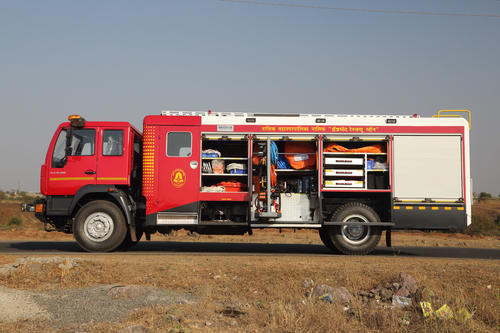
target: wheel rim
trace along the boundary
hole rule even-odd
[[[84,223],[84,232],[86,236],[91,240],[95,242],[100,242],[104,241],[109,238],[112,234],[114,230],[114,222],[110,215],[102,212],[98,212],[92,214],[88,216]]]
[[[353,245],[357,245],[361,244],[367,240],[370,235],[370,227],[361,225],[351,225],[347,226],[342,226],[341,231],[343,239],[347,242]],[[367,223],[369,222],[366,217],[357,214],[353,214],[344,218],[342,222],[358,222]]]

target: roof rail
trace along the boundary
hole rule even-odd
[[[161,113],[162,116],[215,116],[222,117],[226,116],[245,117],[325,117],[332,118],[339,117],[341,118],[346,117],[367,118],[365,117],[374,118],[412,118],[415,116],[409,115],[381,115],[343,114],[324,114],[302,113],[255,113],[233,112],[213,112],[209,110],[207,111],[194,111],[172,110],[162,110]]]
[[[170,110],[162,110],[160,115],[167,116],[242,116],[240,117],[252,116],[252,114],[243,113],[239,112],[212,112],[211,110],[205,111],[192,111]]]
[[[471,128],[471,114],[470,110],[469,110],[463,109],[465,110],[439,110],[438,113],[432,116],[433,118],[450,117],[457,117],[461,118],[465,115],[459,114],[456,113],[467,113],[468,117],[468,119],[467,118],[463,117],[467,120],[468,120],[469,125],[469,131]]]

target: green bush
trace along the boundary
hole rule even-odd
[[[479,197],[478,196],[479,201],[487,199],[491,199],[492,197],[490,193],[484,192],[480,192]]]
[[[21,218],[17,217],[13,217],[9,220],[8,225],[8,226],[15,227],[22,227],[22,223],[23,225]]]

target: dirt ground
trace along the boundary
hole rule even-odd
[[[114,332],[132,325],[140,325],[150,332],[329,332],[333,331],[348,332],[418,332],[422,331],[477,332],[497,332],[500,325],[500,265],[499,261],[413,258],[385,258],[338,256],[329,258],[298,256],[283,257],[261,256],[189,256],[169,255],[147,256],[106,256],[98,255],[82,259],[75,256],[24,258],[2,255],[0,263],[5,265],[0,270],[0,299],[16,309],[14,317],[0,316],[0,331]],[[367,302],[362,295],[376,286],[385,285],[395,280],[400,272],[406,272],[416,279],[420,291],[411,298],[411,305],[403,309],[392,308],[391,302],[373,299]],[[315,285],[327,284],[332,287],[345,287],[354,298],[346,304],[324,302],[308,296]],[[435,311],[446,303],[455,315],[452,319],[424,318],[418,302],[429,301]],[[467,320],[458,314],[465,308],[473,316]],[[109,292],[117,287],[127,290],[113,295]]]

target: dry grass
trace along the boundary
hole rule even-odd
[[[43,224],[37,219],[35,217],[33,213],[22,213],[20,203],[10,202],[0,202],[0,240],[26,240],[30,239],[43,240],[67,240],[72,239],[72,236],[61,233],[48,233],[43,230]],[[9,220],[15,216],[21,219],[23,225],[17,228],[8,225]]]
[[[495,332],[500,328],[500,263],[496,261],[474,260],[351,257],[331,257],[213,256],[165,255],[161,256],[100,256],[66,272],[55,265],[44,266],[42,270],[34,272],[27,268],[0,279],[1,284],[13,288],[45,290],[49,289],[82,287],[100,284],[140,284],[194,293],[200,301],[193,305],[156,306],[137,310],[119,323],[90,324],[82,329],[105,332],[119,329],[133,323],[139,323],[155,331],[187,332],[192,331],[304,332],[399,331],[441,331],[460,332],[464,331]],[[445,321],[424,319],[416,306],[404,311],[380,308],[376,304],[366,305],[357,297],[347,312],[339,305],[312,301],[305,296],[304,279],[313,279],[316,284],[326,283],[332,286],[344,286],[354,295],[394,279],[401,270],[407,272],[416,278],[420,286],[425,286],[428,290],[424,296],[433,303],[435,309],[446,303],[456,311],[465,305],[473,314],[473,318],[465,323],[454,320]],[[0,324],[0,331],[16,330],[42,331],[51,327],[51,323],[20,322],[13,324]],[[233,309],[242,313],[233,317],[224,314],[224,309]],[[15,257],[0,256],[0,263],[15,261]],[[409,325],[404,324],[402,318],[410,321]]]
[[[478,234],[500,236],[500,199],[487,199],[473,205],[472,210],[473,218],[472,216],[473,221],[472,225],[467,228],[466,232],[470,234]]]

